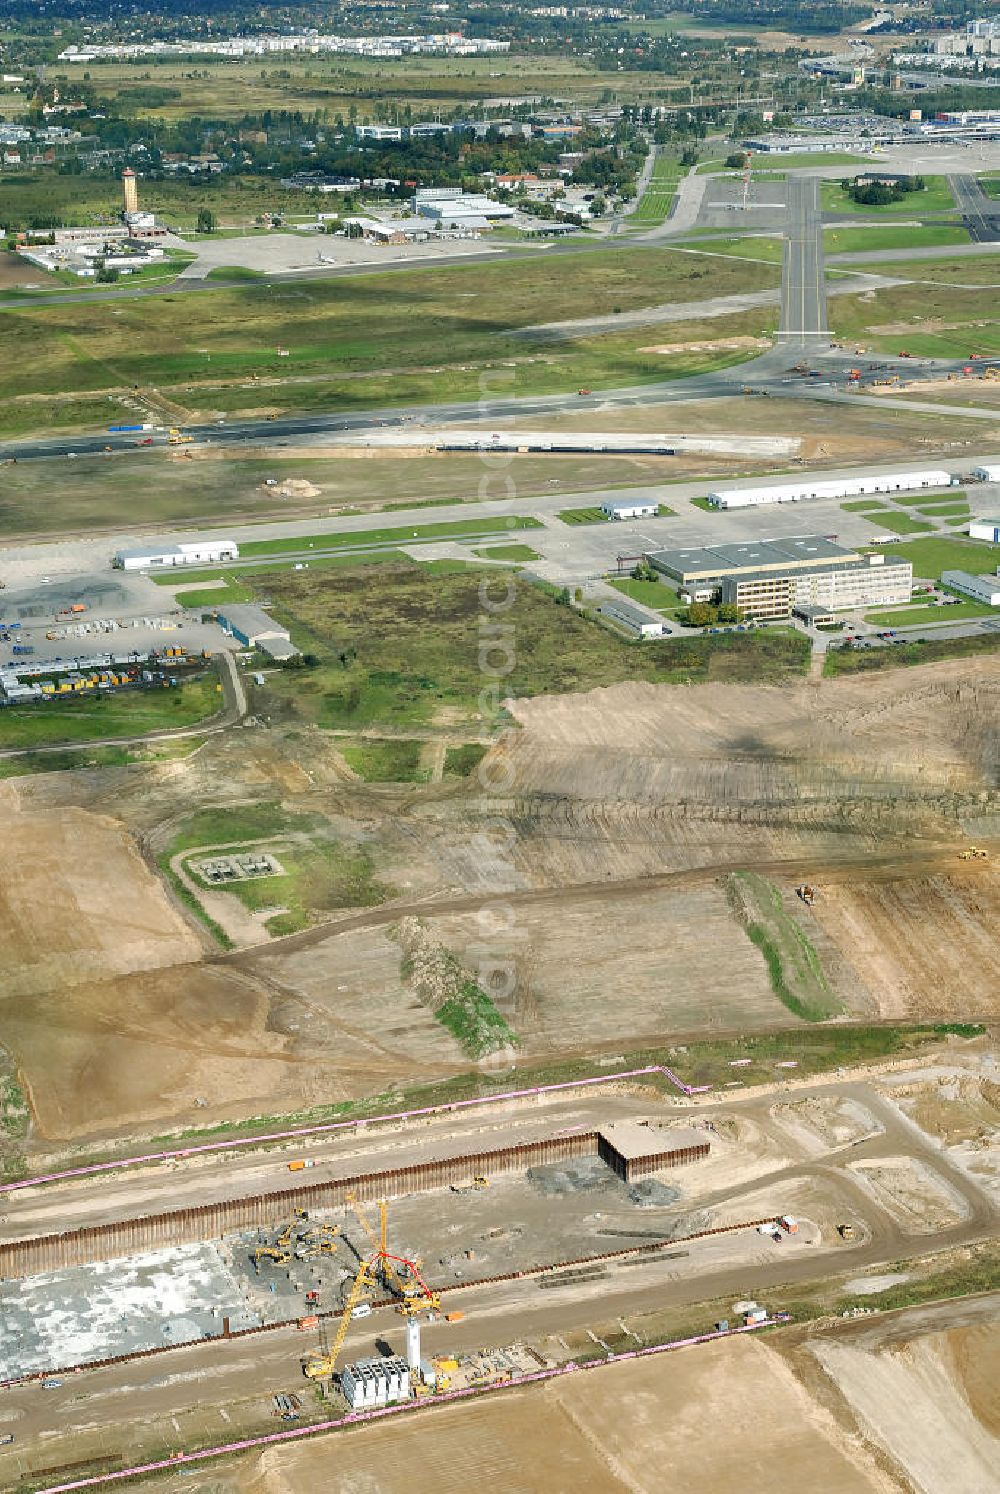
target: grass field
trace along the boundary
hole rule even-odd
[[[921,509],[921,505],[934,505],[934,503],[951,503],[960,502],[967,506],[967,494],[959,487],[953,487],[938,493],[894,493],[891,500],[904,508],[912,508]]]
[[[782,174],[789,170],[813,168],[824,165],[837,165],[864,164],[866,158],[849,153],[832,152],[819,155],[806,152],[791,152],[787,154],[757,154],[753,159],[753,176]],[[725,167],[725,157],[719,157],[712,160],[701,162],[697,168],[699,174],[732,170]],[[741,173],[732,171],[735,176]]]
[[[302,458],[289,451],[248,455],[228,450],[223,459],[181,460],[168,451],[125,452],[114,456],[79,457],[75,462],[23,462],[4,468],[0,504],[0,522],[5,536],[58,534],[63,537],[135,525],[135,493],[141,490],[143,522],[160,527],[211,525],[217,528],[236,520],[274,519],[277,502],[263,479],[306,479],[321,491],[315,499],[281,499],[281,515],[293,517],[372,508],[372,524],[394,510],[468,503],[473,514],[484,470],[481,456],[462,453],[414,458],[385,456],[376,461],[346,462],[340,458]],[[553,478],[570,494],[662,481],[662,461],[652,458],[607,458],[596,464],[590,455],[547,455],[514,457],[509,470],[521,498],[551,493]],[[109,424],[109,406],[105,401],[92,424]],[[442,496],[429,502],[425,496],[430,490]],[[403,495],[386,504],[386,494]]]
[[[421,741],[405,740],[367,741],[342,747],[341,752],[350,767],[366,782],[422,782],[428,776],[420,770],[419,764],[422,748]]]
[[[656,158],[650,182],[636,208],[629,218],[629,223],[638,227],[651,227],[663,222],[669,213],[680,178],[686,174],[686,168],[681,167],[679,159],[661,149]]]
[[[543,349],[507,333],[532,324],[577,316],[582,305],[597,314],[778,286],[778,267],[732,259],[705,260],[670,250],[638,247],[487,264],[427,268],[325,281],[221,289],[199,294],[193,310],[179,293],[96,306],[89,302],[46,308],[21,306],[0,312],[0,332],[8,355],[0,369],[1,428],[8,433],[84,423],[109,423],[118,415],[115,400],[135,385],[155,387],[191,411],[369,408],[385,403],[481,397],[485,379],[493,396],[672,378],[742,360],[743,350],[696,350],[666,358],[650,350],[648,328],[591,337]],[[672,326],[671,343],[759,333],[776,321],[769,309],[751,314]],[[86,411],[75,409],[65,396],[91,402]],[[254,378],[268,379],[267,387],[252,388]],[[48,402],[29,396],[59,395]]]
[[[571,526],[598,524],[612,522],[599,506],[560,510],[556,516],[561,522]]]
[[[783,239],[779,236],[759,234],[748,234],[737,236],[726,236],[698,242],[689,247],[701,249],[706,255],[715,255],[781,265],[783,256]]]
[[[889,511],[883,503],[870,500],[855,500],[842,503],[839,507],[846,512],[857,512],[873,514],[883,513]]]
[[[934,605],[912,607],[875,612],[865,614],[865,619],[868,623],[885,627],[900,627],[945,622],[996,614],[996,609],[972,600],[963,600],[957,605],[938,606]]]
[[[765,877],[753,872],[732,873],[730,888],[733,904],[749,938],[762,953],[775,995],[796,1016],[807,1021],[822,1021],[838,1013],[841,1007],[830,987],[814,947],[799,923],[786,908],[779,889]]]
[[[966,657],[995,652],[1000,646],[1000,634],[959,637],[951,640],[913,642],[898,646],[863,649],[848,648],[829,649],[825,657],[823,671],[825,678],[844,674],[870,672],[885,668],[913,665]]]
[[[206,739],[202,737],[187,737],[179,739],[153,739],[149,743],[127,747],[93,747],[90,751],[38,752],[26,752],[16,757],[0,758],[0,779],[96,767],[122,767],[179,760],[191,754],[203,745]]]
[[[91,697],[40,702],[36,705],[12,706],[0,711],[0,748],[22,749],[119,737],[141,736],[154,731],[176,729],[194,725],[220,712],[223,703],[215,674],[211,673],[173,688],[155,689],[131,689],[102,698]]]
[[[378,101],[389,99],[400,108],[410,105],[415,119],[435,117],[438,112],[494,96],[534,94],[596,103],[608,89],[621,99],[649,96],[649,73],[628,70],[601,72],[588,58],[512,52],[478,57],[361,58],[337,55],[216,60],[198,56],[194,65],[187,59],[88,62],[84,65],[59,62],[52,76],[79,82],[86,72],[99,94],[119,101],[155,118],[180,121],[195,116],[239,119],[246,111],[326,111],[347,117],[353,106],[360,122],[387,118]],[[171,95],[156,107],[145,108],[140,90],[150,87],[169,89]]]
[[[244,542],[240,547],[241,556],[246,559],[304,553],[311,548],[318,550],[370,545],[394,546],[412,541],[469,537],[493,533],[502,528],[517,530],[543,528],[541,521],[529,516],[512,516],[505,519],[472,518],[414,526],[386,528],[353,532],[340,531],[328,534],[272,540]]]
[[[939,580],[943,570],[950,569],[977,572],[995,571],[1000,562],[1000,546],[970,541],[964,542],[950,537],[914,541],[892,547],[892,555],[911,561],[915,577],[930,580]]]
[[[925,190],[907,194],[902,201],[880,206],[857,204],[842,188],[839,181],[825,181],[820,184],[821,204],[823,212],[862,217],[882,218],[901,215],[916,219],[926,212],[955,211],[955,203],[944,176],[925,176]]]
[[[951,502],[920,504],[916,505],[916,512],[933,517],[943,517],[953,515],[959,515],[964,518],[970,516],[968,502],[958,501]]]
[[[473,773],[488,750],[485,744],[478,743],[470,743],[457,747],[450,747],[446,749],[444,768],[445,774],[466,777]]]
[[[951,258],[868,262],[851,265],[852,272],[864,271],[916,281],[949,284],[961,287],[982,285],[986,287],[1000,288],[1000,269],[994,254],[987,252],[981,255],[958,256]],[[923,230],[909,230],[910,235],[920,234],[919,242],[924,243]],[[857,230],[853,232],[874,232],[877,230]]]
[[[512,544],[510,545],[500,545],[473,550],[474,554],[482,558],[498,561],[517,562],[526,562],[539,559],[538,554],[527,545]]]
[[[674,611],[682,606],[677,592],[667,585],[656,581],[640,581],[629,578],[617,578],[610,582],[612,587],[631,599],[659,611]]]
[[[944,224],[924,224],[918,228],[900,225],[825,229],[823,236],[825,254],[880,251],[901,248],[932,247],[971,242],[968,231],[963,226]],[[909,275],[918,279],[923,273],[923,266],[918,263],[909,265]]]
[[[315,669],[271,673],[261,694],[261,710],[275,721],[313,722],[323,727],[362,727],[380,722],[396,726],[488,718],[495,714],[482,699],[484,679],[480,648],[482,570],[436,573],[415,565],[408,567],[382,566],[370,572],[339,571],[334,587],[320,574],[282,572],[254,579],[254,586],[265,591],[300,647],[321,660]],[[514,603],[503,618],[516,629],[518,644],[515,667],[501,678],[500,696],[575,691],[630,678],[664,682],[704,679],[780,679],[803,671],[808,657],[808,640],[797,636],[737,635],[658,642],[635,647],[557,603],[545,589],[516,580]]]
[[[287,934],[309,925],[315,913],[346,907],[369,906],[383,901],[394,892],[375,879],[371,859],[363,849],[335,840],[322,816],[286,810],[276,801],[202,809],[185,818],[176,829],[166,850],[157,858],[160,869],[217,938],[221,932],[169,865],[182,852],[204,848],[252,846],[270,841],[285,874],[229,884],[223,891],[239,900],[250,911],[284,908],[265,924],[271,934]],[[197,871],[186,864],[187,873],[196,884],[209,888]],[[219,941],[228,947],[225,935]]]
[[[919,533],[933,530],[934,524],[924,520],[915,520],[907,514],[897,513],[886,510],[873,516],[873,522],[879,526],[901,535]]]
[[[916,355],[965,358],[971,353],[988,354],[1000,351],[1000,323],[994,319],[995,293],[987,286],[963,289],[956,285],[911,283],[878,290],[869,296],[840,295],[829,302],[831,329],[838,340],[863,342],[874,349],[896,353],[903,348]]]

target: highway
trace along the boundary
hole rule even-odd
[[[991,243],[1000,242],[1000,200],[989,197],[983,191],[976,177],[971,174],[956,174],[948,176],[947,181],[971,238],[975,243]]]

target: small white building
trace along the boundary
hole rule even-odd
[[[984,482],[1000,482],[1000,465],[992,464],[984,464],[975,468],[972,475],[978,480]]]
[[[383,1358],[375,1357],[360,1360],[345,1366],[341,1375],[341,1390],[350,1407],[354,1410],[370,1409],[408,1400],[410,1396],[410,1372],[406,1360],[399,1356],[388,1356]]]
[[[812,499],[842,499],[882,493],[913,492],[933,488],[950,488],[955,481],[949,473],[941,469],[923,469],[829,479],[804,478],[796,482],[774,484],[765,487],[726,489],[708,493],[708,500],[715,508],[730,509]]]
[[[977,575],[958,570],[942,571],[941,582],[943,586],[967,596],[976,601],[992,607],[1000,606],[1000,575]]]
[[[657,516],[659,506],[657,502],[652,500],[604,500],[600,506],[602,512],[611,520],[626,520],[638,518]]]
[[[166,569],[218,563],[238,560],[239,552],[236,543],[229,540],[218,540],[142,549],[117,551],[111,562],[115,568],[126,570]]]
[[[993,543],[1000,543],[1000,517],[996,518],[978,518],[971,521],[968,530],[969,538],[984,540]]]

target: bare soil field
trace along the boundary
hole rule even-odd
[[[154,876],[148,871],[120,822],[82,810],[22,811],[14,784],[0,784],[0,839],[4,848],[6,870],[0,890],[0,945],[5,953],[0,978],[0,999],[8,1003],[105,975],[147,970],[199,959],[202,944],[167,900]]]
[[[774,1118],[810,1151],[826,1150],[847,1145],[882,1132],[883,1128],[871,1112],[859,1102],[849,1097],[817,1096],[798,1101],[782,1102],[771,1108]]]
[[[929,1233],[949,1227],[964,1218],[967,1212],[964,1202],[953,1190],[941,1175],[919,1160],[907,1156],[859,1162],[850,1166],[849,1171],[859,1178],[886,1211],[890,1213],[908,1234]]]
[[[915,1331],[903,1338],[901,1326],[874,1323],[861,1334],[822,1336],[811,1349],[849,1405],[863,1434],[907,1477],[907,1486],[921,1494],[983,1494],[997,1487],[996,1472],[1000,1462],[1000,1420],[996,1392],[1000,1361],[1000,1336],[994,1299],[970,1304],[982,1321],[939,1331]]]
[[[645,1041],[796,1025],[726,898],[725,875],[748,866],[766,875],[809,938],[837,999],[848,1013],[994,1015],[1000,968],[987,942],[998,895],[994,862],[959,863],[967,819],[981,842],[1000,826],[992,791],[1000,660],[984,659],[850,679],[766,687],[714,684],[684,688],[637,684],[511,703],[516,723],[484,761],[510,793],[485,796],[476,777],[433,784],[363,784],[346,773],[333,736],[297,724],[215,738],[193,757],[161,765],[39,775],[3,786],[0,813],[17,870],[0,896],[6,951],[0,1041],[10,1048],[36,1108],[36,1141],[54,1143],[103,1131],[288,1111],[443,1076],[469,1064],[459,1045],[407,986],[390,926],[405,914],[421,918],[472,971],[491,926],[477,923],[482,903],[514,899],[509,951],[518,979],[512,1020],[523,1055],[626,1050]],[[337,839],[369,848],[378,877],[399,894],[381,907],[317,909],[318,926],[234,955],[212,954],[209,935],[173,906],[137,850],[158,855],[194,809],[266,802],[321,816]],[[813,911],[797,905],[793,888],[805,876],[820,888]],[[852,1118],[818,1117],[820,1135]]]
[[[884,1092],[921,1127],[942,1141],[951,1160],[959,1165],[985,1189],[1000,1192],[1000,1085],[984,1075],[951,1071],[932,1076],[921,1076],[910,1082],[884,1083]]]
[[[932,877],[901,877],[891,883],[872,883],[863,877],[829,888],[815,906],[818,921],[859,972],[864,971],[870,986],[878,991],[880,1012],[885,1016],[906,1018],[912,1015],[959,1016],[971,1020],[995,1014],[1000,981],[1000,948],[994,934],[996,912],[1000,902],[1000,878],[994,866],[968,875],[964,870]]]
[[[680,430],[692,435],[714,432],[759,434],[765,427],[768,434],[800,439],[800,456],[808,462],[891,460],[896,455],[910,462],[914,452],[982,447],[982,421],[928,417],[925,413],[788,400],[736,396],[724,399],[634,407],[610,405],[597,411],[572,411],[526,419],[517,423],[523,429],[654,433]],[[954,403],[967,387],[943,383]],[[1000,386],[976,383],[976,391],[995,390],[1000,398]],[[604,470],[603,466],[592,465],[595,474]],[[737,465],[750,471],[751,464],[742,462]],[[691,461],[682,454],[676,460]]]
[[[661,1494],[668,1469],[670,1485],[710,1488],[713,1494],[761,1494],[774,1487],[776,1449],[780,1449],[780,1482],[829,1494],[867,1494],[891,1488],[858,1438],[844,1439],[832,1416],[807,1394],[778,1354],[762,1343],[739,1340],[597,1370],[532,1390],[509,1392],[490,1401],[435,1411],[433,1429],[420,1416],[339,1436],[335,1452],[328,1441],[268,1452],[214,1472],[219,1494],[239,1489],[250,1494],[304,1494],[322,1484],[339,1494],[461,1494],[473,1480],[516,1494],[536,1494],[539,1489],[585,1489],[596,1494]]]

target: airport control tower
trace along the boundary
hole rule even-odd
[[[126,217],[138,213],[137,179],[133,170],[126,167],[122,173],[123,201],[123,212]]]

